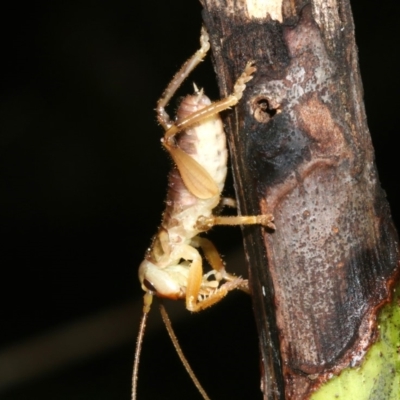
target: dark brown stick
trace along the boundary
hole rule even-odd
[[[255,60],[257,72],[247,88],[240,104],[228,116],[229,138],[235,183],[241,214],[273,213],[277,230],[273,234],[256,227],[243,228],[255,314],[260,341],[263,390],[265,399],[305,399],[332,374],[337,374],[346,366],[360,362],[362,354],[376,338],[375,316],[378,308],[388,301],[391,287],[398,272],[398,240],[384,192],[380,189],[364,108],[352,17],[348,0],[319,0],[309,1],[293,0],[271,1],[266,5],[248,0],[202,0],[204,20],[210,35],[215,68],[223,97],[230,92],[234,81],[248,60]]]

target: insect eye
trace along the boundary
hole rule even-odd
[[[157,292],[156,288],[152,285],[153,284],[146,279],[143,280],[143,284],[149,291],[156,292]]]

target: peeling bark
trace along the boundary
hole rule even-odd
[[[389,300],[391,287],[399,270],[398,240],[384,192],[380,187],[374,160],[374,154],[366,121],[350,5],[347,0],[279,1],[202,0],[204,21],[210,33],[214,62],[222,95],[230,93],[233,84],[248,60],[256,60],[257,71],[247,88],[240,104],[228,115],[229,139],[237,194],[242,214],[273,213],[277,230],[271,234],[256,227],[244,227],[245,249],[248,256],[250,280],[262,358],[262,385],[265,399],[305,399],[322,383],[348,365],[357,365],[376,336],[375,318],[378,308]]]

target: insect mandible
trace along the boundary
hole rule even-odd
[[[143,315],[136,348],[132,388],[132,399],[136,399],[137,380],[139,359],[146,321],[154,295],[160,297],[172,299],[184,299],[188,310],[194,312],[202,310],[218,302],[231,290],[240,289],[248,292],[248,280],[229,274],[218,252],[211,241],[198,235],[217,225],[242,225],[259,224],[274,230],[273,215],[239,216],[221,216],[212,214],[217,205],[233,205],[235,200],[221,198],[227,172],[227,156],[226,139],[221,118],[219,113],[237,104],[241,98],[247,83],[251,80],[256,69],[252,61],[248,62],[234,86],[233,93],[224,99],[212,103],[202,90],[195,89],[195,94],[184,97],[178,109],[176,121],[172,122],[165,108],[181,84],[206,55],[210,47],[208,33],[203,27],[200,39],[201,47],[181,68],[169,84],[157,104],[157,119],[166,132],[161,142],[172,158],[175,164],[169,174],[166,207],[160,227],[139,268],[139,279],[145,293]],[[163,318],[175,347],[189,374],[204,398],[208,397],[195,377],[180,349],[165,311],[161,308]],[[209,272],[203,273],[202,257],[198,250],[200,248],[212,268]]]

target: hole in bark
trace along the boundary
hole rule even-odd
[[[257,97],[257,98],[253,100],[252,105],[254,118],[259,122],[262,123],[266,123],[277,114],[278,110],[278,108],[273,108],[270,103],[269,99],[265,97]]]

